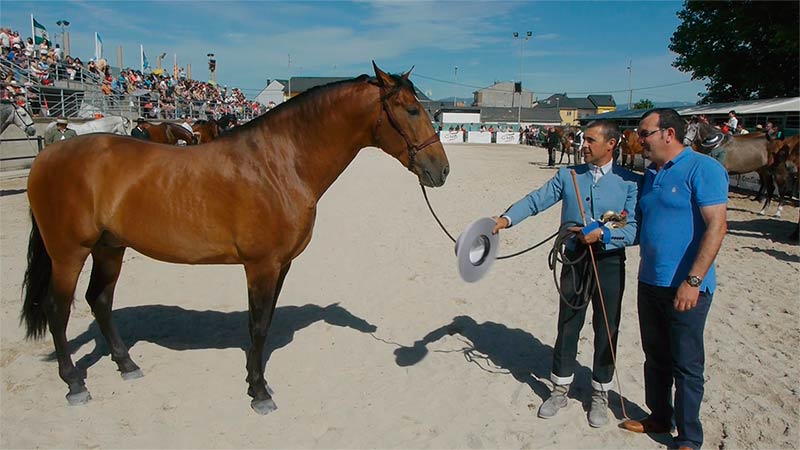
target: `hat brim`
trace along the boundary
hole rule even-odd
[[[455,249],[459,274],[464,281],[472,283],[480,280],[489,270],[497,257],[499,245],[499,234],[491,234],[496,222],[491,218],[485,217],[477,220],[470,225],[458,238]]]

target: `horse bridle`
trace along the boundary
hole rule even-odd
[[[22,116],[18,111],[18,109],[23,109],[22,107],[18,108],[14,106],[14,114],[18,117],[25,127],[26,129],[30,127],[32,127],[36,124],[32,121],[32,118],[29,124],[25,122],[24,118]],[[26,113],[28,113],[27,109],[26,111],[25,109]],[[27,115],[30,117],[30,114]]]
[[[434,131],[433,135],[420,144],[414,145],[408,135],[400,126],[394,114],[388,104],[388,99],[400,89],[387,93],[382,86],[380,89],[381,108],[386,114],[393,129],[401,135],[406,142],[409,159],[408,170],[413,172],[416,154],[432,144],[440,141],[438,134]],[[377,132],[382,123],[382,114],[379,113],[378,118],[373,135],[377,144],[378,136]]]

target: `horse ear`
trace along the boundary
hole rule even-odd
[[[407,81],[408,81],[409,77],[415,66],[413,64],[412,67],[406,72],[402,75],[402,78]]]
[[[372,62],[376,77],[382,87],[387,88],[393,87],[395,84],[393,79],[386,73],[381,70],[376,64],[373,59]]]

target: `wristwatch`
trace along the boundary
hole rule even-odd
[[[701,277],[694,275],[688,275],[686,279],[684,280],[692,287],[699,287],[701,284],[703,280]]]

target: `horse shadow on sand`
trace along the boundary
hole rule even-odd
[[[517,381],[527,384],[535,394],[544,401],[550,394],[550,387],[540,380],[549,380],[553,353],[553,348],[543,343],[530,333],[520,329],[512,329],[502,324],[491,322],[478,323],[470,316],[457,316],[448,324],[433,330],[409,347],[402,346],[394,351],[397,365],[404,367],[416,364],[428,355],[427,345],[449,335],[460,335],[466,346],[459,350],[464,356],[467,362],[475,364],[483,370],[492,373],[512,375]],[[587,412],[591,391],[591,370],[579,364],[576,368],[575,379],[570,389],[569,397],[582,401]],[[619,394],[615,391],[609,391],[609,407],[617,419],[623,419]],[[632,417],[643,417],[647,414],[637,405],[624,398],[626,411]],[[590,346],[586,349],[591,351],[591,343],[581,342],[582,347]]]
[[[187,310],[177,306],[147,305],[122,308],[113,311],[113,317],[125,344],[130,350],[137,342],[144,341],[175,350],[219,349],[238,348],[245,351],[251,346],[248,329],[249,315],[247,311],[224,312]],[[317,322],[354,329],[363,333],[371,333],[377,330],[376,326],[354,315],[335,302],[325,307],[309,304],[302,306],[284,306],[276,308],[265,345],[263,361],[265,365],[273,352],[290,344],[293,340],[295,333]],[[95,320],[89,328],[71,341],[68,346],[73,351],[83,345],[95,341],[95,347],[92,352],[81,357],[75,364],[84,379],[88,368],[104,357],[110,355],[109,348]],[[54,351],[47,358],[53,360],[56,356]]]
[[[790,239],[790,235],[796,230],[798,226],[797,222],[778,219],[779,218],[760,218],[762,219],[742,220],[743,221],[728,220],[727,224],[728,228],[727,233],[735,236],[755,238],[765,238],[774,242],[787,243],[797,243],[797,241]]]

